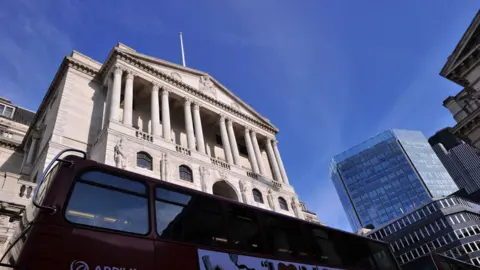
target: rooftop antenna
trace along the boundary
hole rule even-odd
[[[184,48],[183,43],[182,32],[180,32],[180,40],[181,46],[182,60],[183,66],[186,67],[185,58]]]

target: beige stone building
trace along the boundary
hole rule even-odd
[[[319,219],[301,203],[287,176],[275,137],[278,131],[276,127],[212,77],[206,73],[147,56],[119,43],[111,51],[105,62],[101,63],[75,51],[63,60],[36,114],[4,102],[0,104],[13,108],[13,117],[0,117],[2,132],[7,135],[2,138],[1,159],[2,173],[5,173],[0,199],[8,204],[4,208],[14,208],[18,213],[30,199],[35,184],[52,158],[63,149],[74,148],[86,151],[91,159],[162,180],[243,202],[247,204],[315,222]],[[28,116],[24,122],[15,120],[20,113]],[[12,221],[6,223],[8,228],[12,227]]]
[[[453,133],[480,150],[480,11],[479,11],[455,48],[442,69],[440,75],[465,88],[456,95],[447,97],[443,104],[450,112],[457,123],[453,128]]]
[[[8,100],[0,97],[0,201],[0,253],[1,255],[8,239],[11,236],[25,205],[31,200],[35,183],[30,182],[27,176],[21,174],[21,166],[26,163],[28,157],[30,163],[33,156],[33,151],[31,156],[25,155],[25,149],[21,147],[23,141],[26,133],[34,118],[35,113],[15,105]]]

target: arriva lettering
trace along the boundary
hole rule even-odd
[[[95,270],[137,270],[134,268],[129,268],[119,267],[103,266],[100,265],[96,266]]]

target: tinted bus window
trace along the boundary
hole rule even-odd
[[[233,205],[229,205],[227,211],[228,224],[229,232],[229,239],[234,249],[247,252],[254,252],[261,253],[265,251],[264,247],[263,240],[257,219],[253,211],[239,206]]]
[[[335,247],[334,243],[327,232],[321,228],[310,226],[306,226],[306,234],[307,238],[310,243],[312,250],[312,254],[318,262],[325,263],[329,265],[339,266],[344,264],[343,263],[340,255]]]
[[[51,182],[55,175],[59,167],[59,165],[57,164],[47,173],[40,185],[37,192],[36,203],[40,205],[42,205],[45,195],[47,191],[50,186]]]
[[[147,234],[149,230],[148,205],[147,187],[142,183],[123,178],[97,171],[91,171],[83,174],[78,178],[76,182],[65,212],[66,219],[74,223],[114,230],[138,234]]]
[[[219,203],[213,199],[197,195],[194,197],[186,194],[162,188],[156,188],[156,210],[157,232],[159,236],[173,240],[189,242],[207,246],[221,246],[225,247],[228,243],[226,235],[225,222],[224,222]]]
[[[306,259],[309,255],[308,245],[306,245],[306,241],[299,226],[299,222],[294,221],[264,214],[262,214],[262,225],[265,236],[266,242],[270,245],[269,249],[272,254],[280,258]]]

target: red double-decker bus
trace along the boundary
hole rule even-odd
[[[31,205],[27,206],[18,230],[1,260],[4,269],[61,269],[84,270],[202,269],[206,270],[229,269],[300,269],[304,270],[349,269],[370,269],[395,270],[400,269],[386,243],[254,207],[102,164],[86,159],[86,153],[74,149],[63,151],[49,164],[35,192]],[[69,151],[81,154],[60,157]]]

